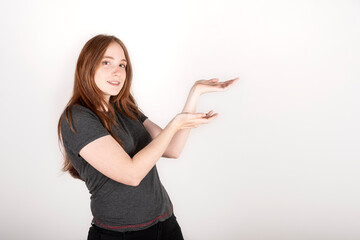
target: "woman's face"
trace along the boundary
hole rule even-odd
[[[110,96],[114,96],[118,95],[124,84],[126,77],[126,64],[127,64],[124,52],[121,46],[117,42],[113,42],[109,44],[109,45],[95,73],[94,77],[95,83],[100,90],[104,93],[104,99],[109,103]]]

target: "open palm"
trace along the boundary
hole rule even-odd
[[[214,79],[206,80],[200,80],[196,81],[195,85],[196,89],[200,94],[200,95],[205,93],[212,92],[220,92],[225,91],[236,82],[239,78],[237,78],[222,82],[221,81],[220,83],[218,78],[212,78]]]

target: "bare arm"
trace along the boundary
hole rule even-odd
[[[166,156],[173,158],[178,158],[183,150],[189,135],[191,129],[184,129],[180,130],[175,134],[166,150]],[[182,111],[184,113],[193,113],[196,111],[196,107],[200,96],[200,94],[196,89],[196,85],[194,85],[191,89],[184,107]],[[217,116],[217,114],[214,115]]]
[[[182,111],[184,113],[194,113],[200,96],[205,93],[212,92],[217,92],[226,90],[238,80],[238,78],[223,82],[218,82],[217,78],[207,80],[200,80],[195,83],[191,89],[184,107]],[[171,140],[162,157],[171,158],[178,158],[183,150],[189,135],[191,129],[184,129],[178,131]],[[144,125],[147,130],[154,139],[163,130],[157,125],[148,119],[144,121]],[[207,114],[212,116],[212,110]],[[218,116],[217,112],[214,116]]]
[[[171,158],[178,158],[180,155],[184,147],[191,129],[183,129],[176,132],[176,133],[171,140],[162,157]],[[196,107],[200,94],[196,90],[194,85],[191,89],[184,107],[182,111],[183,113],[187,112],[188,113],[193,113],[196,111]],[[143,124],[149,133],[153,138],[157,138],[155,137],[162,132],[162,128],[155,124],[150,119],[146,119]]]
[[[125,151],[111,135],[101,137],[91,142],[81,149],[79,153],[84,159],[96,169],[108,177],[115,181],[123,183],[127,185],[135,186],[139,185],[142,180],[153,167],[162,155],[176,132],[179,130],[183,129],[196,127],[202,124],[210,122],[213,118],[209,117],[205,118],[203,114],[198,113],[196,114],[179,114],[166,126],[164,130],[145,147],[132,158],[128,155]]]

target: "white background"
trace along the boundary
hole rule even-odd
[[[173,201],[175,213],[182,228],[185,239],[196,240],[229,239],[264,240],[292,239],[296,240],[321,239],[329,240],[360,239],[360,168],[360,126],[359,96],[360,82],[360,2],[355,0],[247,1],[37,1],[17,0],[13,1],[1,1],[0,12],[1,124],[0,227],[0,239],[86,239],[91,219],[89,194],[83,182],[61,173],[62,157],[58,146],[56,129],[59,117],[71,95],[76,61],[82,47],[88,39],[100,33],[111,34],[120,38],[128,48],[134,69],[134,75],[132,91],[140,107],[151,120],[163,127],[182,109],[191,86],[196,80],[217,77],[222,81],[239,76],[241,80],[227,92],[204,95],[199,101],[198,112],[205,112],[212,109],[220,114],[213,123],[193,129],[180,159],[162,159],[157,163],[162,181]]]

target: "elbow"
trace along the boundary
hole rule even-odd
[[[135,164],[133,160],[131,158],[128,163],[129,164],[123,164],[121,167],[117,168],[115,166],[114,172],[114,176],[113,180],[119,183],[132,187],[138,187],[143,179],[146,175],[143,168],[140,164]]]
[[[177,159],[181,156],[179,155],[173,154],[171,155],[163,155],[162,157],[173,159]]]
[[[132,160],[132,164],[129,167],[126,172],[127,177],[126,178],[127,180],[126,185],[133,187],[138,187],[145,176],[141,173],[141,169],[135,165],[133,161]]]
[[[174,153],[171,158],[174,159],[178,159],[180,157],[181,153],[182,152],[176,152],[178,153]]]
[[[169,152],[165,152],[162,156],[162,157],[174,159],[178,159],[180,156],[180,152],[173,152],[167,151]]]
[[[127,184],[133,187],[136,187],[140,185],[140,184],[143,179],[143,177],[137,174],[133,174],[135,175],[132,175],[129,181],[129,184]]]
[[[139,186],[142,180],[142,178],[140,176],[136,175],[132,175],[128,174],[125,178],[123,174],[123,177],[116,180],[114,181],[116,181],[123,184],[128,186],[135,187]]]
[[[129,179],[125,181],[123,181],[119,182],[129,186],[134,187],[136,187],[140,185],[141,180],[140,180],[136,178],[129,178]]]
[[[139,186],[141,181],[134,180],[132,181],[127,185],[134,187],[138,187]]]

